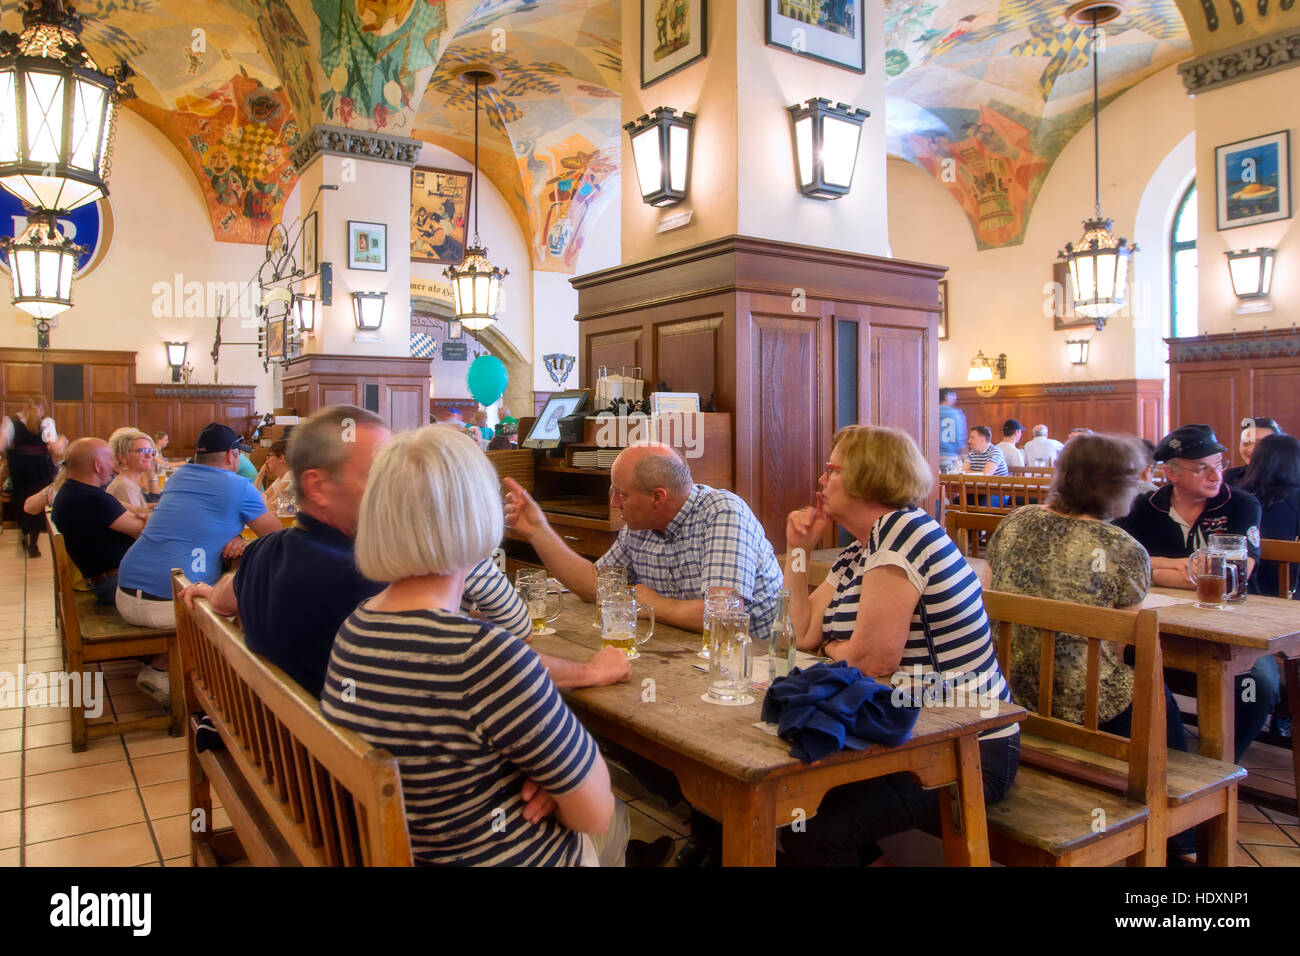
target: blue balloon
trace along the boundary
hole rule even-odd
[[[490,406],[499,400],[504,393],[507,383],[507,371],[500,359],[490,355],[479,355],[468,368],[467,383],[472,396],[483,406]]]

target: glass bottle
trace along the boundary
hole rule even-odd
[[[788,675],[794,666],[796,647],[796,636],[791,614],[790,591],[782,588],[778,593],[777,613],[769,638],[769,664],[771,680]]]

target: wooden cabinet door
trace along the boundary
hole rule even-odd
[[[427,405],[427,390],[415,385],[389,385],[386,390],[388,396],[387,417],[390,429],[394,432],[420,428],[428,422]]]

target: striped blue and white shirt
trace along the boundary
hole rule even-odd
[[[944,679],[952,681],[960,704],[964,694],[966,706],[981,707],[977,697],[1011,700],[1009,689],[999,668],[977,576],[940,525],[920,508],[910,507],[886,513],[873,524],[867,543],[856,541],[841,552],[826,579],[833,592],[822,621],[826,639],[848,640],[857,626],[863,574],[882,566],[900,567],[920,593],[900,664],[901,674],[919,678],[934,670],[921,613],[922,606],[928,621],[938,669]],[[986,733],[983,738],[1006,736],[1019,732],[1016,725]]]
[[[414,859],[419,865],[580,865],[582,837],[550,816],[534,824],[524,821],[521,788],[529,778],[553,795],[569,794],[583,783],[600,755],[593,740],[566,705],[536,655],[522,641],[496,626],[439,610],[382,613],[367,610],[364,602],[343,624],[335,638],[321,701],[323,715],[392,753],[398,759]]]
[[[969,472],[978,474],[983,472],[989,461],[996,462],[995,470],[991,473],[995,476],[1006,476],[1010,474],[1006,459],[1001,448],[996,445],[991,444],[982,452],[977,452],[972,448],[969,452],[967,458],[967,465]]]
[[[461,610],[467,613],[476,610],[488,621],[507,630],[521,638],[530,635],[532,627],[527,605],[509,581],[506,575],[488,558],[473,566],[467,575],[462,596]]]
[[[777,595],[784,579],[771,545],[755,515],[741,498],[728,491],[696,483],[684,504],[664,531],[622,529],[612,547],[596,561],[596,567],[627,567],[629,583],[642,583],[664,597],[681,600],[702,600],[706,587],[725,586],[735,588],[745,603],[751,622],[751,638],[766,639],[776,613]]]

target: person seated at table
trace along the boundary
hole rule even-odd
[[[163,452],[170,445],[170,441],[168,433],[164,431],[155,431],[152,436],[154,444],[155,450],[154,464],[156,472],[161,475],[165,474],[168,468],[169,464],[168,460],[164,457]]]
[[[153,441],[147,434],[133,427],[123,427],[113,432],[109,439],[109,444],[115,457],[118,474],[108,486],[107,492],[141,516],[146,516],[148,512],[148,500],[145,495],[158,495],[160,491],[153,466],[154,448]]]
[[[1300,538],[1300,438],[1275,432],[1261,439],[1252,451],[1249,468],[1239,486],[1240,490],[1254,495],[1261,503],[1260,537],[1264,539],[1293,541]],[[1261,561],[1251,583],[1251,592],[1272,596],[1279,596],[1279,567],[1276,561]],[[1291,566],[1289,590],[1296,591],[1300,586],[1300,566]]]
[[[992,443],[992,431],[988,426],[978,425],[971,429],[968,437],[970,450],[967,456],[965,469],[968,473],[1007,476],[1009,472],[1006,460],[1000,447]]]
[[[202,429],[195,442],[195,463],[182,466],[174,473],[142,533],[121,561],[116,599],[117,609],[125,620],[140,627],[175,628],[174,606],[171,597],[171,568],[182,568],[190,578],[212,583],[221,575],[221,559],[239,557],[246,543],[239,535],[245,524],[258,536],[281,530],[280,522],[268,510],[251,482],[242,481],[236,472],[238,457],[246,447],[230,427],[214,422]],[[165,655],[159,655],[138,675],[137,684],[146,693],[163,703],[171,698]],[[305,603],[311,599],[306,595],[297,596]]]
[[[258,469],[244,451],[252,451],[251,446],[244,442],[243,436],[236,436],[241,444],[243,450],[240,451],[236,465],[235,472],[240,476],[251,482],[255,481],[258,473]]]
[[[113,477],[114,454],[108,443],[98,438],[82,438],[71,443],[67,452],[64,472],[66,478],[54,496],[51,510],[53,522],[63,536],[68,556],[94,591],[99,604],[114,605],[119,567],[124,557],[144,529],[146,521],[104,490]]]
[[[1142,438],[1137,441],[1143,456],[1143,467],[1138,475],[1137,494],[1146,494],[1156,491],[1157,487],[1153,480],[1155,464],[1154,454],[1156,445],[1148,439]]]
[[[1045,424],[1034,425],[1032,430],[1033,438],[1025,444],[1023,451],[1026,464],[1030,466],[1053,466],[1063,447],[1062,443],[1048,437],[1048,428]]]
[[[354,406],[335,406],[318,411],[297,428],[287,450],[287,467],[294,478],[299,511],[294,526],[251,543],[243,554],[238,571],[224,576],[214,587],[204,583],[191,584],[181,595],[190,607],[195,597],[208,597],[218,614],[238,614],[249,647],[272,661],[316,697],[320,696],[335,632],[360,603],[383,590],[384,584],[366,579],[357,568],[354,549],[360,506],[374,459],[391,436],[380,417]],[[532,633],[527,606],[489,558],[472,567],[465,582],[463,613],[475,611],[486,620],[524,639]],[[554,682],[561,688],[596,686],[628,680],[631,668],[625,656],[615,648],[603,648],[585,663],[538,653]]]
[[[461,613],[464,579],[499,543],[503,532],[497,473],[469,436],[434,426],[397,435],[377,456],[360,508],[355,558],[362,575],[387,586],[357,607],[341,626],[334,642],[321,701],[322,714],[391,752],[399,762],[414,859],[422,865],[576,865],[593,862],[598,852],[594,837],[612,833],[616,807],[607,767],[594,741],[563,700],[539,659],[513,633]],[[554,814],[543,816],[527,802],[534,786],[554,800]]]
[[[1002,452],[1008,467],[1024,467],[1026,463],[1024,456],[1018,446],[1022,438],[1024,427],[1018,420],[1008,419],[1002,425],[1003,441],[997,444],[997,448]]]
[[[277,511],[280,495],[286,491],[292,491],[292,473],[286,459],[288,440],[283,438],[273,441],[268,450],[267,456],[253,483],[261,491],[268,510]]]
[[[815,506],[791,513],[787,522],[787,551],[815,549],[833,520],[856,538],[839,556],[825,580],[809,595],[807,563],[787,559],[785,586],[791,593],[791,611],[799,649],[823,654],[888,682],[899,677],[916,689],[905,674],[938,671],[981,699],[1011,701],[1010,693],[997,662],[978,577],[943,529],[918,504],[931,492],[932,470],[910,436],[900,429],[852,425],[836,434]],[[905,773],[831,789],[802,832],[780,831],[785,864],[808,866],[853,866],[871,863],[881,855],[876,839],[937,820],[939,792],[926,790]],[[980,748],[986,804],[1001,801],[1013,783],[1019,760],[1018,724],[982,734]]]
[[[1240,487],[1252,460],[1252,454],[1258,442],[1269,436],[1284,434],[1283,430],[1274,419],[1263,417],[1249,417],[1242,420],[1239,450],[1242,460],[1242,464],[1226,470],[1223,476],[1224,483],[1232,487]]]
[[[1191,424],[1178,427],[1163,438],[1154,452],[1155,461],[1163,463],[1167,484],[1155,492],[1137,495],[1128,514],[1114,520],[1114,524],[1129,533],[1150,554],[1153,585],[1193,590],[1196,586],[1191,574],[1190,556],[1198,549],[1208,546],[1210,534],[1244,535],[1248,552],[1248,578],[1259,558],[1261,508],[1258,500],[1247,492],[1231,488],[1222,481],[1224,449],[1208,424]],[[1280,684],[1276,662],[1270,654],[1258,658],[1250,673],[1237,679],[1234,759],[1237,763],[1261,729],[1277,702]],[[1170,681],[1181,694],[1183,683],[1171,676]]]
[[[1074,438],[1081,435],[1089,435],[1094,433],[1092,429],[1085,427],[1078,427],[1071,429],[1067,436],[1067,443]]]

